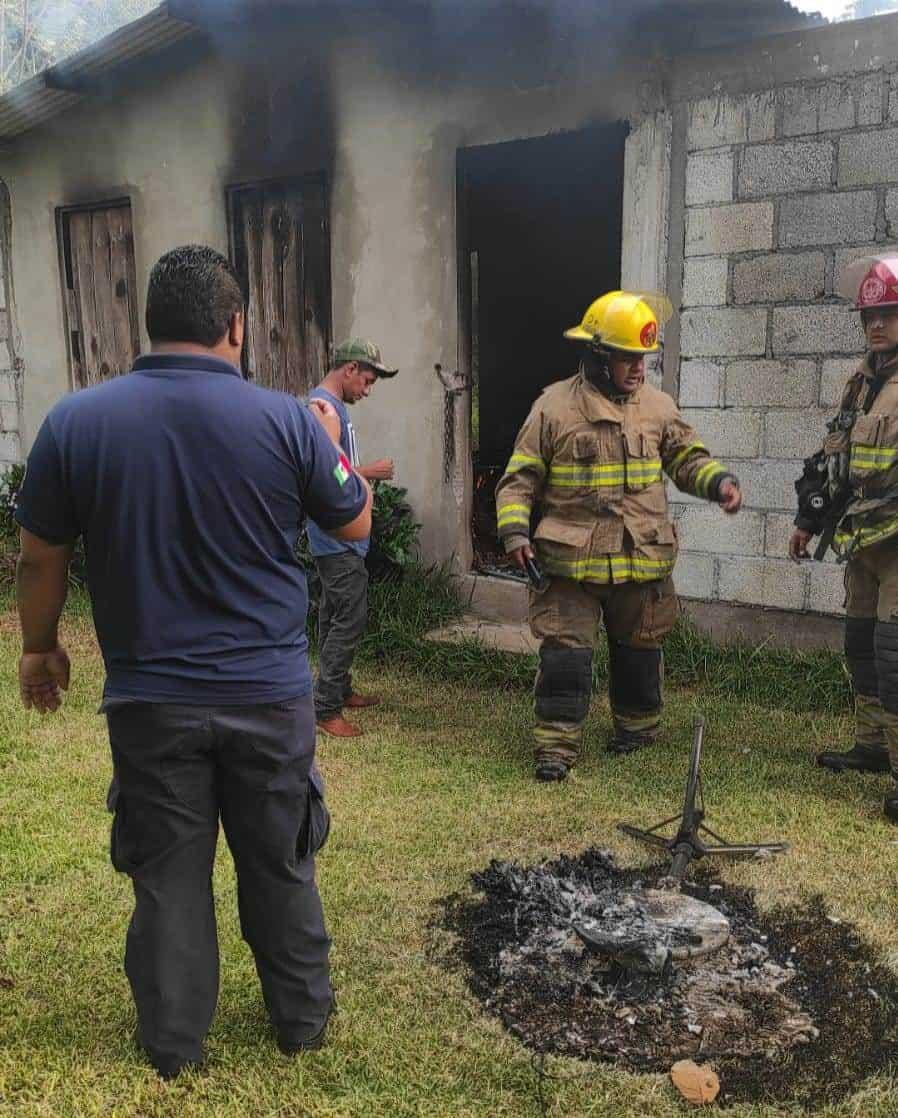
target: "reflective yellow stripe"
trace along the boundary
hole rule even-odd
[[[506,473],[512,473],[528,467],[535,467],[541,473],[545,473],[546,467],[545,463],[541,458],[518,453],[516,453],[511,456],[506,469]]]
[[[665,470],[671,476],[675,473],[689,455],[697,450],[704,451],[707,449],[702,442],[696,442],[686,447],[677,453],[673,459],[666,465]]]
[[[590,466],[586,465],[552,465],[549,471],[548,486],[567,488],[591,488],[614,487],[625,483],[629,485],[648,485],[662,480],[662,465],[660,459],[642,459]]]
[[[882,522],[850,532],[840,531],[835,532],[833,543],[836,550],[840,553],[844,551],[849,552],[866,547],[881,541],[898,533],[898,514]]]
[[[549,558],[544,559],[543,566],[547,573],[560,575],[579,581],[591,581],[603,583],[634,581],[653,581],[667,577],[673,570],[675,559],[656,560],[634,555],[621,554],[603,557],[568,561]]]
[[[707,497],[711,485],[718,476],[727,472],[720,463],[712,459],[700,468],[696,476],[694,485],[697,495],[703,497]]]
[[[581,724],[574,724],[565,730],[559,726],[553,725],[549,726],[537,724],[533,729],[533,735],[536,741],[542,744],[558,742],[564,744],[578,744],[582,736],[583,730]]]
[[[531,511],[531,506],[526,504],[509,504],[498,507],[497,511],[497,515],[499,523],[506,519],[524,520],[529,522]],[[516,516],[513,514],[521,514]]]
[[[856,444],[851,447],[850,464],[851,469],[883,469],[893,465],[898,458],[898,448],[878,447],[861,444]]]
[[[497,527],[502,528],[512,524],[525,526],[529,530],[531,507],[526,504],[517,503],[504,505],[497,510]]]
[[[642,717],[634,716],[629,714],[623,715],[619,715],[615,712],[616,721],[626,729],[632,732],[637,732],[650,730],[659,725],[659,715],[656,713],[646,715]]]

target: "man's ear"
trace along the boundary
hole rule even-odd
[[[242,350],[245,331],[245,315],[243,311],[233,313],[230,317],[228,335],[229,344]]]

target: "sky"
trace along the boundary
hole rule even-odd
[[[843,16],[846,9],[849,5],[849,0],[790,0],[792,6],[803,12],[818,12],[829,20],[837,19]],[[882,7],[883,11],[889,9],[890,5],[884,0]]]
[[[790,0],[793,6],[803,12],[818,12],[826,18],[831,20],[841,16],[847,5],[847,0]]]

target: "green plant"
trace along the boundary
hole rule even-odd
[[[415,560],[417,554],[418,538],[421,526],[414,518],[414,514],[407,500],[407,489],[384,482],[375,482],[373,487],[372,534],[368,558],[368,566],[372,579],[377,580],[395,575]]]
[[[372,583],[398,577],[417,561],[418,537],[421,525],[415,521],[413,512],[407,500],[407,489],[376,481],[373,486],[372,531],[366,563]],[[318,596],[317,579],[313,558],[310,552],[307,533],[302,532],[297,547],[297,558],[308,573],[310,598],[314,601]]]
[[[15,520],[15,513],[18,496],[24,477],[25,469],[24,465],[14,464],[5,468],[0,476],[0,535],[5,539],[15,539],[18,535],[18,526]]]

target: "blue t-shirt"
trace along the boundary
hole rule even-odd
[[[316,418],[293,397],[247,384],[233,365],[213,357],[157,354],[138,358],[131,374],[65,397],[48,413],[31,451],[15,517],[24,528],[53,545],[83,537],[94,619],[107,673],[104,699],[216,705],[248,705],[285,701],[310,691],[306,630],[308,599],[305,575],[293,553],[305,514],[314,514],[319,524],[336,529],[356,518],[367,498],[359,477],[340,466],[340,454]]]
[[[338,541],[324,531],[322,526],[310,518],[307,523],[307,532],[311,554],[315,557],[336,554],[350,550],[364,557],[369,549],[369,538],[358,541]],[[318,398],[333,404],[340,418],[341,434],[340,438],[341,446],[349,461],[354,467],[358,465],[358,454],[354,429],[349,419],[348,410],[344,402],[323,388],[319,387],[310,392],[310,398]]]

